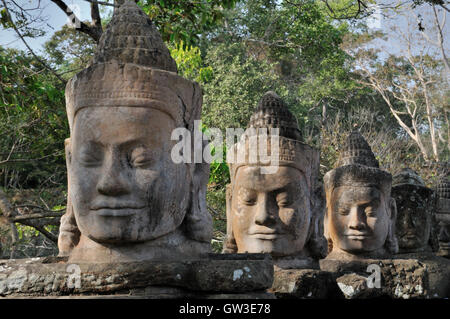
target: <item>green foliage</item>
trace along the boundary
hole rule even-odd
[[[64,91],[56,80],[34,59],[19,51],[0,48],[0,79],[1,85],[0,92],[0,185],[17,187],[21,186],[30,187],[49,182],[57,183],[65,180],[64,140],[68,135],[68,125],[65,117],[64,96]]]
[[[48,62],[50,62],[52,66],[58,69],[58,73],[62,73],[65,80],[67,80],[74,76],[78,72],[85,68],[92,57],[97,43],[89,36],[84,33],[82,33],[71,27],[64,25],[61,30],[57,31],[52,35],[51,39],[44,44],[45,51],[48,56]]]
[[[234,6],[240,0],[218,0],[196,1],[179,1],[157,0],[142,0],[138,3],[154,22],[157,26],[162,35],[163,39],[167,42],[177,43],[182,42],[191,45],[196,43],[199,39],[200,34],[213,29],[222,22],[223,14],[223,10]]]
[[[173,57],[177,64],[179,74],[184,77],[188,79],[196,81],[200,83],[205,83],[211,80],[213,71],[210,66],[203,66],[203,58],[202,60],[200,49],[196,47],[186,45],[182,40],[181,42],[174,45],[169,45],[169,49],[172,57]]]
[[[266,91],[271,90],[275,90],[279,94],[285,98],[288,93],[287,89],[280,81],[280,77],[274,73],[274,65],[264,61],[259,61],[254,57],[248,55],[244,44],[240,43],[234,43],[230,44],[221,44],[211,47],[206,54],[205,63],[213,69],[213,75],[211,80],[204,85],[204,100],[202,117],[204,124],[208,127],[213,127],[221,129],[224,135],[226,128],[245,128],[250,117],[259,100]]]

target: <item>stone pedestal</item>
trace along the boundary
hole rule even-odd
[[[278,299],[327,299],[344,298],[338,287],[332,273],[315,269],[275,269],[274,274],[274,281],[272,287],[267,291],[273,293]]]
[[[68,263],[66,258],[55,257],[9,260],[0,260],[0,296],[11,298],[21,298],[25,297],[40,298],[179,298],[273,298],[272,294],[265,292],[266,289],[271,287],[273,279],[273,264],[270,256],[265,254],[210,254],[203,259],[173,262],[163,261],[151,261],[116,263]]]
[[[450,295],[450,263],[447,259],[431,255],[422,255],[407,254],[403,255],[397,255],[395,259],[365,259],[349,261],[345,261],[326,259],[320,261],[320,267],[322,271],[332,272],[336,282],[345,297],[349,299],[372,298],[392,298],[396,299],[401,298],[405,299],[416,298],[424,299],[435,298],[448,298]]]

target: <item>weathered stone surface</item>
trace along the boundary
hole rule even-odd
[[[316,257],[323,252],[322,246],[326,245],[321,231],[323,212],[315,201],[319,198],[315,195],[319,165],[319,152],[301,141],[301,135],[296,119],[278,95],[273,92],[267,92],[262,98],[241,140],[230,149],[227,155],[227,160],[230,167],[231,183],[227,190],[227,237],[224,247],[224,252],[234,252],[269,253],[287,268],[290,262],[298,262],[301,258]],[[271,129],[279,129],[278,134]]]
[[[221,255],[210,254],[210,258],[195,260],[171,262],[167,261],[152,261],[112,263],[81,263],[77,264],[69,263],[63,259],[48,259],[39,258],[15,260],[0,260],[0,295],[4,296],[13,295],[34,295],[38,296],[49,295],[69,295],[124,294],[124,290],[128,294],[140,294],[147,297],[161,293],[162,296],[169,295],[173,292],[178,295],[177,289],[181,289],[181,293],[187,295],[241,294],[246,295],[247,292],[259,294],[264,290],[271,287],[273,279],[273,266],[270,256],[254,256],[246,254],[238,255],[234,254],[221,259]],[[164,287],[165,291],[153,287],[148,286]]]
[[[321,270],[333,273],[337,283],[346,298],[352,299],[361,298],[401,298],[405,299],[416,298],[448,298],[450,295],[450,263],[446,259],[434,256],[430,254],[425,256],[419,256],[411,254],[405,254],[396,259],[372,259],[347,261],[326,259],[320,261]],[[380,287],[378,288],[375,281],[376,277],[375,269],[379,269],[380,273]],[[369,280],[371,283],[369,288]]]
[[[432,231],[432,225],[434,209],[434,193],[431,189],[426,187],[423,181],[417,173],[411,169],[405,168],[393,177],[392,196],[395,199],[397,208],[396,233],[398,240],[400,253],[431,251],[436,248],[437,240],[436,231]]]
[[[272,287],[268,291],[274,294],[278,298],[312,299],[321,299],[338,298],[342,296],[332,273],[314,269],[279,269],[274,271],[274,281]]]
[[[210,251],[210,240],[212,236],[212,219],[206,208],[206,186],[209,174],[209,163],[195,163],[190,159],[180,163],[172,159],[172,151],[177,142],[172,139],[172,131],[183,128],[191,140],[185,140],[189,145],[193,144],[195,121],[201,119],[202,95],[199,85],[176,75],[176,65],[160,36],[148,17],[133,1],[128,0],[115,11],[111,21],[101,38],[92,64],[68,81],[66,89],[66,107],[71,137],[65,142],[68,173],[68,202],[66,214],[62,217],[59,247],[62,255],[68,255],[71,262],[123,262],[147,260],[181,260],[199,258]]]
[[[395,233],[396,209],[395,200],[391,198],[391,188],[392,178],[391,174],[378,168],[378,163],[368,144],[358,131],[353,131],[348,137],[341,155],[338,165],[342,165],[326,173],[324,177],[324,184],[327,207],[324,220],[324,234],[328,241],[329,254],[326,258],[335,259],[350,259],[363,256],[376,258],[385,257],[398,252],[398,245]]]
[[[450,173],[447,171],[440,179],[436,187],[436,195],[437,199],[436,208],[436,219],[438,231],[438,236],[439,248],[438,255],[446,258],[450,258]]]

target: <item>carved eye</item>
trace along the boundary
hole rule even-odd
[[[81,164],[88,167],[93,166],[97,166],[101,165],[102,161],[102,158],[101,149],[85,148],[84,147],[79,154],[79,160]]]
[[[256,192],[252,191],[252,190],[241,187],[238,192],[238,197],[241,202],[246,205],[250,206],[255,204],[257,200],[257,196]]]
[[[132,150],[129,156],[129,161],[131,166],[136,167],[142,167],[149,166],[153,161],[153,159],[152,152],[144,147],[141,146],[136,148]]]
[[[376,210],[375,208],[371,206],[367,206],[364,211],[365,213],[368,217],[372,217],[376,216]]]
[[[276,198],[277,204],[279,207],[285,207],[291,205],[289,195],[287,192],[283,192],[278,194],[277,194]]]
[[[338,208],[338,211],[337,209],[338,214],[345,216],[349,214],[349,209],[345,208]]]

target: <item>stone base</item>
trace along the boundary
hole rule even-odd
[[[332,273],[324,271],[313,269],[275,269],[274,274],[274,280],[272,288],[267,291],[274,294],[277,298],[284,299],[327,299],[344,298],[338,287]]]
[[[320,267],[322,271],[332,272],[338,285],[345,297],[349,299],[364,298],[420,298],[424,299],[433,298],[446,298],[450,297],[450,261],[443,258],[431,255],[418,255],[407,254],[403,255],[399,255],[394,259],[365,259],[349,261],[345,261],[326,259],[320,261]],[[376,283],[377,275],[374,271],[378,269],[380,270],[379,284]]]
[[[0,296],[17,298],[28,296],[39,298],[47,297],[72,298],[223,298],[273,298],[273,295],[266,293],[264,289],[271,288],[273,279],[273,264],[270,256],[265,254],[209,254],[208,258],[195,260],[172,262],[164,262],[150,261],[119,263],[81,263],[75,264],[67,263],[67,258],[55,257],[9,260],[0,260]]]

